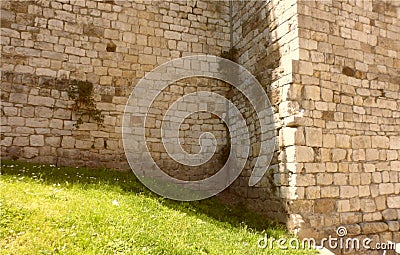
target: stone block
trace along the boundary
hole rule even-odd
[[[321,99],[321,92],[319,87],[317,86],[305,86],[304,89],[304,99],[308,100],[312,100],[317,101]]]
[[[35,107],[35,116],[38,117],[47,118],[51,118],[53,114],[53,110],[51,108],[45,107]]]
[[[285,127],[283,128],[282,128],[281,143],[283,146],[300,145],[305,145],[305,140],[302,128],[297,128]]]
[[[315,185],[315,178],[313,174],[298,174],[295,176],[296,180],[296,185],[301,187],[304,186],[308,186]]]
[[[354,149],[367,148],[371,148],[371,137],[367,136],[356,136],[352,137],[352,148]]]
[[[365,199],[361,199],[360,203],[361,207],[361,211],[364,212],[375,212],[377,208],[376,207],[374,199],[366,198]]]
[[[30,139],[30,146],[38,147],[43,146],[44,146],[44,136],[42,135],[31,135],[29,141]]]
[[[395,220],[399,218],[397,217],[399,217],[396,209],[387,209],[383,211],[382,214],[384,220]]]
[[[306,145],[310,146],[311,147],[322,147],[322,129],[320,128],[306,127],[305,130],[306,141]]]
[[[389,145],[390,144],[389,148],[392,149],[400,150],[400,136],[391,136],[390,139]]]
[[[389,230],[389,231],[398,232],[399,232],[400,228],[400,221],[387,221],[388,226]]]
[[[43,106],[52,107],[54,105],[55,101],[53,98],[49,97],[37,96],[33,95],[29,95],[28,99],[28,103],[32,105]]]
[[[387,205],[389,208],[393,208],[397,209],[400,208],[400,196],[396,195],[398,196],[391,196],[387,197]]]
[[[10,93],[9,102],[12,103],[17,103],[26,104],[28,101],[28,96],[26,94],[18,93]]]
[[[72,114],[71,110],[68,110],[59,108],[54,111],[54,118],[61,119],[71,119],[71,114]]]
[[[15,137],[13,141],[13,145],[21,147],[28,146],[29,144],[29,138],[27,137],[17,136],[19,137]]]
[[[32,147],[24,147],[23,150],[23,157],[29,159],[36,157],[39,155],[39,151],[38,148]]]
[[[361,223],[359,224],[361,228],[363,234],[374,234],[383,232],[388,230],[388,226],[386,223],[382,222],[368,222],[366,223]]]
[[[24,106],[21,110],[21,116],[24,117],[34,117],[34,107],[26,106]]]
[[[63,21],[54,19],[50,19],[49,21],[48,19],[48,28],[51,29],[58,30],[62,30],[64,29],[64,25]]]
[[[49,119],[43,118],[27,118],[26,121],[26,126],[31,127],[48,127],[49,125]]]
[[[57,147],[56,148],[60,147],[61,142],[61,138],[59,137],[47,137],[45,138],[45,142],[48,146],[49,145],[53,147]]]
[[[298,66],[299,64],[299,74],[300,74],[311,75],[309,76],[313,75],[313,64],[311,62],[303,61],[299,61]]]
[[[337,134],[336,137],[336,147],[341,148],[350,148],[350,136],[348,135],[341,134]]]
[[[333,162],[339,162],[345,159],[347,154],[347,153],[345,149],[332,149],[331,152],[331,157]]]
[[[61,147],[67,149],[71,149],[75,147],[75,138],[67,136],[63,136],[65,137],[62,137]]]
[[[392,183],[383,183],[379,184],[379,193],[382,195],[393,194],[394,192],[394,184]],[[400,204],[399,203],[398,208],[400,208]]]
[[[314,151],[312,148],[304,146],[290,146],[286,148],[286,154],[288,163],[289,162],[313,162],[314,160]]]
[[[24,126],[25,124],[25,119],[21,117],[8,117],[7,125],[8,124],[10,126]]]
[[[354,186],[341,186],[340,189],[340,197],[343,198],[352,198],[358,196],[358,188]]]
[[[379,159],[379,150],[375,149],[366,149],[366,157],[365,157],[368,162],[374,161]]]
[[[79,149],[90,149],[92,147],[93,143],[92,141],[84,140],[76,140],[75,145],[76,148]]]

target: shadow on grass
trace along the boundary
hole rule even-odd
[[[169,208],[182,211],[191,216],[200,217],[209,217],[221,222],[225,222],[235,227],[246,227],[257,232],[264,232],[271,236],[277,237],[285,234],[284,227],[278,223],[274,223],[262,216],[248,210],[242,205],[232,206],[228,206],[222,203],[215,198],[211,198],[199,201],[183,202],[166,199],[153,193],[140,183],[132,172],[123,172],[106,169],[96,169],[65,167],[59,167],[52,165],[35,164],[20,161],[2,160],[1,165],[1,174],[4,176],[14,176],[13,178],[23,178],[39,181],[48,185],[59,185],[67,188],[73,185],[77,185],[83,188],[95,188],[99,185],[120,189],[123,193],[140,194],[156,199]]]

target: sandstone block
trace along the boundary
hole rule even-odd
[[[371,137],[367,136],[356,136],[352,137],[352,148],[354,149],[367,148],[371,148]]]
[[[374,199],[371,199],[367,198],[365,199],[361,199],[360,204],[361,204],[361,208],[362,212],[374,212],[376,211],[376,207]]]
[[[54,105],[55,100],[53,98],[40,96],[30,95],[29,95],[28,99],[28,103],[32,105],[46,106],[51,107]]]
[[[20,137],[15,137],[13,141],[13,145],[21,147],[28,146],[29,144],[29,139],[28,137],[24,137],[18,136]]]
[[[304,99],[308,100],[312,100],[316,101],[320,100],[321,96],[320,88],[317,86],[305,86],[304,89]]]
[[[388,137],[380,136],[372,136],[371,139],[372,144],[372,148],[389,148],[390,141]]]
[[[165,31],[164,33],[164,37],[167,39],[177,40],[181,40],[181,33],[173,31]]]
[[[36,70],[32,67],[27,65],[19,65],[15,66],[15,71],[19,73],[32,73]]]
[[[375,149],[366,149],[366,160],[370,162],[370,161],[374,161],[379,159],[379,150]]]
[[[48,19],[48,28],[51,29],[58,30],[62,30],[64,29],[63,25],[63,21],[54,19],[50,19],[49,21]]]
[[[313,162],[314,160],[314,152],[312,148],[304,146],[290,146],[286,148],[286,153],[288,162]]]
[[[306,127],[305,130],[306,140],[306,144],[311,147],[322,147],[322,130],[323,129],[319,128]]]
[[[335,186],[323,186],[325,187],[321,187],[321,197],[326,198],[334,198],[339,196],[340,192],[340,191],[339,187]]]
[[[26,104],[27,102],[28,96],[26,94],[18,93],[10,93],[9,102],[14,103],[19,103]]]
[[[42,135],[31,135],[30,138],[30,146],[38,147],[40,146],[44,146],[44,136]]]
[[[382,212],[382,217],[383,215],[384,220],[394,220],[398,219],[398,214],[396,209],[387,209]]]
[[[390,139],[390,144],[389,148],[392,149],[394,149],[399,150],[400,148],[400,136],[391,136]]]
[[[90,149],[92,147],[93,143],[91,141],[81,140],[76,140],[75,145],[76,148],[81,149]]]
[[[313,174],[297,174],[296,177],[296,182],[297,186],[306,186],[315,185],[315,179]]]
[[[68,149],[69,148],[74,148],[75,146],[75,138],[67,136],[64,136],[62,139],[61,147],[64,148]]]
[[[59,137],[46,137],[45,142],[47,144],[53,147],[58,147],[56,148],[60,147],[61,142],[61,138]]]
[[[36,107],[35,110],[35,116],[37,117],[48,118],[52,117],[53,113],[52,109],[47,107]]]
[[[358,196],[358,188],[354,186],[341,186],[340,189],[340,197],[345,198],[350,198]]]
[[[11,126],[24,126],[25,124],[25,119],[21,117],[8,117],[8,125]]]
[[[382,222],[369,222],[367,223],[361,223],[359,224],[361,228],[363,234],[374,234],[383,232],[388,230],[388,226],[386,223]]]
[[[329,185],[333,183],[333,175],[328,173],[321,173],[317,174],[317,184],[322,185]]]
[[[328,148],[332,148],[336,147],[335,139],[335,135],[333,134],[324,134],[323,137],[323,147]]]
[[[69,119],[71,118],[71,114],[72,114],[71,110],[67,110],[59,108],[54,111],[54,118],[61,119]]]
[[[336,147],[341,148],[350,148],[350,137],[349,135],[337,134],[336,137]]]
[[[281,142],[283,146],[300,145],[305,145],[305,140],[303,132],[301,128],[297,128],[286,127],[282,128]]]
[[[39,155],[39,151],[38,148],[32,147],[24,147],[23,152],[24,158],[29,158],[27,159],[33,158]]]
[[[387,206],[390,208],[396,208],[396,209],[400,208],[400,196],[396,195],[398,196],[393,196],[387,197]]]
[[[346,150],[342,149],[332,149],[331,152],[331,157],[333,162],[337,162],[341,161],[345,159],[347,154]]]
[[[298,64],[299,66],[299,74],[312,75],[313,75],[313,66],[311,62],[301,61],[300,60]]]
[[[389,230],[389,231],[398,232],[400,229],[400,221],[387,221],[388,226]]]
[[[26,126],[31,127],[48,127],[49,125],[49,119],[43,118],[27,118],[26,121]]]
[[[379,192],[381,195],[392,194],[394,193],[394,184],[392,183],[383,183],[379,184]],[[398,206],[400,209],[400,204]]]

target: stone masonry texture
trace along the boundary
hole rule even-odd
[[[214,92],[231,99],[245,117],[250,131],[251,152],[242,174],[223,194],[270,218],[285,224],[290,231],[302,237],[322,238],[334,234],[339,225],[347,227],[350,236],[372,238],[375,242],[400,241],[400,4],[396,1],[313,0],[219,1],[128,1],[56,0],[18,1],[2,0],[1,5],[1,157],[63,165],[101,167],[128,170],[121,137],[122,115],[129,95],[139,80],[154,68],[174,58],[200,54],[220,55],[232,47],[236,49],[234,60],[249,70],[263,86],[274,110],[277,141],[273,158],[267,173],[255,187],[249,187],[248,182],[260,145],[260,125],[254,110],[241,93],[224,82],[200,78],[182,80],[170,85],[155,101],[146,124],[146,133],[152,156],[160,167],[171,175],[187,180],[200,179],[213,174],[223,165],[229,152],[229,135],[225,125],[213,114],[197,113],[189,116],[180,127],[185,151],[196,154],[199,150],[198,139],[201,132],[213,132],[218,142],[216,153],[208,163],[195,169],[180,165],[169,158],[161,142],[160,128],[163,115],[172,103],[184,94],[199,91]],[[103,126],[87,120],[78,128],[74,126],[78,116],[71,110],[74,102],[68,98],[67,88],[76,80],[94,84],[94,100],[104,116]]]

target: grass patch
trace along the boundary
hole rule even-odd
[[[135,177],[131,172],[124,173],[115,171],[65,167],[10,161],[2,161],[2,173],[0,181],[0,254],[139,254],[276,254],[310,254],[311,250],[302,251],[271,249],[261,249],[257,247],[257,242],[265,233],[277,239],[281,237],[290,237],[281,226],[268,222],[263,218],[241,208],[224,206],[215,199],[191,202],[178,202],[162,198],[147,190]]]

